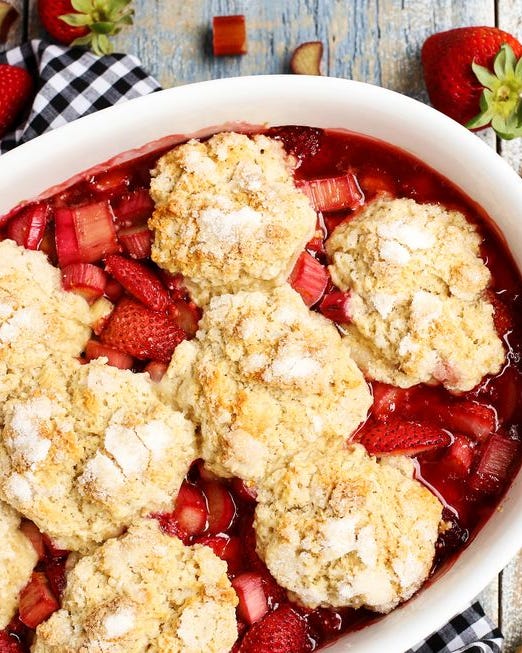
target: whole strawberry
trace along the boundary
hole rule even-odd
[[[472,129],[479,129],[490,124],[501,137],[509,139],[522,135],[522,127],[519,123],[520,95],[522,88],[522,63],[517,70],[516,59],[522,58],[522,44],[510,34],[495,27],[475,26],[454,29],[429,36],[422,47],[422,60],[425,82],[431,102],[435,108]]]
[[[118,33],[124,25],[133,24],[133,9],[129,6],[132,0],[38,0],[38,12],[42,24],[51,37],[63,44],[90,46],[97,55],[112,53],[112,48],[109,37]]]
[[[31,96],[32,90],[32,79],[29,73],[24,69],[19,67],[6,64],[0,64],[0,137],[11,127],[22,110],[27,104]]]

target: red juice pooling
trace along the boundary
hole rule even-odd
[[[450,563],[493,512],[519,468],[522,458],[522,279],[506,247],[483,211],[446,179],[409,154],[375,139],[347,132],[290,126],[269,128],[264,133],[282,141],[286,150],[297,158],[296,181],[319,210],[317,231],[298,261],[289,281],[308,304],[335,321],[346,315],[349,296],[333,286],[324,267],[327,262],[323,240],[361,205],[381,195],[433,203],[463,212],[483,236],[482,255],[492,274],[489,297],[495,309],[495,326],[507,349],[506,363],[498,375],[484,378],[475,389],[457,396],[440,387],[421,385],[403,389],[372,381],[374,401],[367,421],[356,434],[364,442],[365,432],[405,423],[422,434],[408,453],[416,458],[417,477],[434,491],[443,502],[446,529],[438,538],[434,573]],[[95,173],[44,200],[30,203],[0,219],[0,235],[28,248],[45,251],[52,263],[64,269],[64,286],[93,302],[103,296],[116,305],[112,316],[101,315],[84,353],[85,361],[105,355],[114,366],[149,372],[154,380],[160,379],[178,342],[194,336],[201,311],[191,301],[180,278],[162,271],[149,259],[151,236],[146,224],[154,206],[148,194],[150,170],[165,149]],[[256,493],[239,479],[220,479],[206,469],[202,461],[193,462],[171,513],[155,515],[164,531],[188,544],[203,543],[227,562],[229,575],[239,596],[238,621],[240,637],[273,612],[293,610],[292,618],[305,625],[310,652],[348,631],[361,628],[380,617],[364,609],[307,609],[289,602],[285,591],[279,587],[256,552],[253,520]],[[21,525],[39,553],[39,561],[29,585],[21,593],[20,612],[0,635],[0,651],[28,652],[34,627],[58,606],[65,584],[66,552],[55,549],[30,521]],[[140,320],[144,328],[130,336],[125,333],[125,319]],[[151,333],[156,340],[150,348]]]

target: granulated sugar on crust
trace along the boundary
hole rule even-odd
[[[318,314],[309,311],[298,294],[286,284],[270,293],[246,292],[213,298],[204,314],[195,340],[180,344],[161,385],[164,397],[170,397],[176,406],[184,408],[190,417],[201,425],[202,454],[208,468],[225,477],[238,476],[246,481],[259,482],[276,466],[289,459],[307,443],[315,443],[319,449],[344,441],[366,417],[372,399],[366,382],[351,358],[349,348],[330,321]]]
[[[109,540],[91,554],[81,559],[68,574],[61,609],[38,627],[32,653],[163,653],[228,653],[237,638],[236,612],[237,597],[228,580],[226,563],[218,558],[209,548],[201,545],[185,546],[176,538],[163,534],[155,520],[144,519],[131,526],[124,536]]]
[[[39,372],[41,365],[51,357],[55,359],[70,359],[80,355],[90,335],[91,316],[88,303],[80,296],[62,289],[60,271],[50,264],[42,252],[27,250],[8,240],[0,241],[0,402],[5,402],[13,392],[18,392],[19,385]]]
[[[504,348],[495,330],[493,319],[494,310],[485,293],[490,281],[490,273],[479,254],[480,235],[460,212],[432,204],[418,204],[412,199],[381,199],[368,204],[351,220],[340,225],[327,241],[326,248],[331,261],[330,270],[333,281],[339,288],[352,292],[350,307],[352,322],[346,326],[346,336],[351,346],[354,359],[369,378],[404,387],[422,383],[439,382],[452,391],[468,391],[478,384],[485,375],[498,373],[505,358]]]
[[[401,464],[369,456],[361,445],[350,445],[345,449],[329,450],[328,455],[318,458],[314,449],[303,450],[283,467],[275,472],[259,491],[254,526],[256,533],[257,551],[278,583],[288,590],[291,598],[306,607],[362,607],[385,613],[414,594],[427,578],[432,565],[442,510],[440,501],[419,482],[413,479],[413,462],[401,457]]]
[[[138,515],[169,509],[192,460],[197,457],[193,425],[179,413],[158,401],[148,374],[138,374],[106,365],[101,359],[85,365],[71,363],[69,368],[61,369],[51,361],[39,378],[44,381],[4,404],[5,422],[0,443],[0,496],[33,522],[61,548],[84,551],[112,536],[117,535]]]
[[[219,133],[203,143],[193,140],[175,148],[161,158],[152,174],[151,193],[157,207],[148,225],[154,232],[152,260],[172,273],[182,273],[194,301],[203,306],[212,295],[275,287],[286,280],[298,256],[315,231],[316,215],[304,193],[294,186],[292,171],[295,161],[285,153],[281,142],[261,135],[251,136],[234,133]]]
[[[33,569],[37,561],[37,555],[31,543],[19,529],[20,517],[12,508],[0,501],[0,539],[2,543],[0,550],[0,630],[4,629],[12,619],[18,606],[19,593],[29,581]]]

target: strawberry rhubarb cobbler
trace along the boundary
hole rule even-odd
[[[522,462],[521,278],[505,246],[482,211],[447,180],[410,155],[384,143],[352,133],[303,127],[275,127],[256,133],[225,132],[140,155],[117,165],[103,164],[56,190],[17,206],[0,219],[0,527],[4,538],[0,559],[0,653],[78,653],[167,651],[183,653],[308,653],[394,609],[445,568],[467,544],[498,504]]]

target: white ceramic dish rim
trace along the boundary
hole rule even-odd
[[[205,128],[232,122],[259,124],[298,124],[347,129],[376,137],[407,150],[449,178],[486,210],[499,225],[511,247],[517,265],[522,268],[522,182],[516,173],[490,148],[474,135],[450,119],[427,106],[397,93],[363,83],[332,78],[282,75],[234,78],[199,83],[167,90],[115,106],[74,122],[19,147],[0,157],[0,178],[3,182],[0,197],[0,215],[20,201],[37,196],[48,188],[121,153],[172,134],[190,134]],[[401,653],[427,636],[465,607],[517,552],[522,542],[522,477],[520,473],[499,508],[471,544],[442,578],[424,589],[412,600],[375,624],[346,636],[329,647],[330,652]]]

